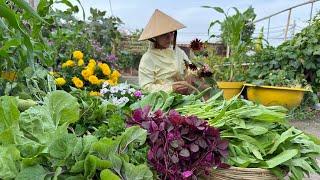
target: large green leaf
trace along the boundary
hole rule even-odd
[[[106,138],[102,139],[97,142],[93,143],[91,148],[90,152],[92,152],[96,154],[100,157],[107,158],[105,157],[109,157],[110,153],[115,153],[117,152],[120,140],[118,139],[112,140],[114,139],[109,138]]]
[[[17,19],[16,20],[16,16],[12,10],[4,3],[0,3],[0,17],[2,17],[6,20],[7,20],[9,25],[14,28],[20,31],[24,34],[26,34],[21,28]]]
[[[98,141],[98,140],[95,136],[89,135],[86,136],[78,138],[78,140],[76,144],[72,153],[72,154],[75,158],[75,159],[79,161],[80,160],[84,160],[86,156],[89,152],[92,144]]]
[[[261,153],[265,154],[265,150],[263,148],[262,144],[259,142],[254,138],[250,136],[243,134],[231,135],[233,134],[228,133],[224,133],[221,137],[226,139],[233,138],[241,140],[249,143],[257,147]]]
[[[277,122],[281,123],[285,122],[286,114],[284,113],[277,112],[270,110],[266,109],[266,108],[261,107],[259,108],[254,108],[248,109],[244,111],[239,112],[239,116],[242,118],[249,118],[253,120],[263,121],[268,122]]]
[[[307,160],[306,156],[305,158],[299,158],[293,159],[289,161],[286,163],[288,166],[292,166],[299,167],[303,169],[309,173],[310,174],[316,173],[316,172],[312,167],[306,160]]]
[[[37,106],[30,108],[22,113],[21,112],[20,119],[20,126],[23,131],[27,136],[28,137],[35,141],[45,143],[43,142],[47,140],[48,135],[47,133],[55,131],[57,128],[49,112],[45,106]]]
[[[132,164],[127,162],[123,162],[124,168],[124,179],[129,180],[146,180],[153,179],[153,175],[148,166],[143,164],[141,165],[136,166]]]
[[[16,129],[12,127],[9,128],[1,132],[0,133],[0,145],[4,145],[15,144],[16,142],[16,137],[15,137],[17,134],[17,129]]]
[[[298,136],[293,134],[294,127],[292,127],[290,128],[286,131],[281,134],[280,137],[281,138],[278,138],[275,142],[273,146],[268,153],[268,154],[272,154],[275,150],[276,151],[279,145],[287,140],[292,138],[293,137]]]
[[[29,179],[36,180],[44,180],[45,177],[49,172],[46,170],[40,165],[38,165],[34,166],[28,167],[19,172],[19,173],[16,178],[16,180],[31,180]]]
[[[64,91],[55,91],[50,93],[47,97],[44,102],[48,109],[52,118],[54,121],[56,125],[67,123],[73,123],[79,120],[79,105],[76,98]]]
[[[213,9],[218,12],[221,13],[225,14],[223,13],[225,13],[223,9],[219,7],[205,6],[201,6],[204,8],[208,8]]]
[[[106,170],[101,171],[100,175],[100,179],[103,180],[121,180],[119,177],[110,170],[108,169],[104,169]]]
[[[140,143],[138,144],[142,145],[145,143],[147,135],[147,131],[137,126],[133,126],[131,127],[126,129],[124,133],[122,134],[119,146],[119,153],[124,153],[129,144],[135,142]]]
[[[30,7],[28,3],[24,0],[12,0],[17,6],[23,9],[28,13],[30,14],[34,17],[41,21],[46,23],[44,19],[40,17],[36,11],[34,11],[32,7]]]
[[[116,172],[117,172],[118,175],[121,175],[121,170],[123,165],[122,160],[121,158],[114,153],[112,153],[108,156],[110,157],[108,157],[112,164],[112,169]]]
[[[8,128],[12,127],[15,128],[19,129],[18,122],[20,113],[18,109],[17,102],[16,98],[8,96],[3,96],[1,97],[0,98],[0,133]]]
[[[112,163],[111,162],[107,160],[103,160],[93,155],[88,155],[85,160],[84,165],[85,172],[85,176],[88,179],[92,178],[95,174],[96,173],[96,169],[102,170],[105,169],[112,167]]]
[[[84,172],[84,166],[85,160],[80,160],[82,161],[78,161],[71,167],[70,172],[73,173],[80,173]]]
[[[19,117],[20,113],[18,109],[18,103],[16,98],[14,97],[7,96],[3,96],[1,97],[0,98],[0,134],[1,134],[7,137],[8,133],[6,133],[7,135],[2,134],[2,131],[4,131],[10,128],[12,130],[19,130],[19,124],[18,126]],[[0,137],[0,142],[6,139],[1,138]]]
[[[60,125],[61,126],[60,130],[61,132],[66,131],[67,125],[76,121],[79,119],[79,105],[77,101],[74,97],[67,93],[63,91],[54,91],[45,97],[44,105],[40,105],[32,107],[20,114],[20,126],[24,133],[29,138],[38,142],[46,144],[52,140],[52,136],[56,136],[57,131]]]
[[[52,144],[48,147],[50,156],[56,159],[60,159],[64,160],[68,158],[71,154],[72,153],[77,142],[77,139],[75,135],[66,133],[57,138],[53,140]]]
[[[18,149],[17,150],[14,146],[10,146],[4,147],[5,146],[0,146],[0,179],[11,179],[15,178],[18,173],[18,168],[16,162],[20,157]]]
[[[274,156],[274,157],[270,159],[265,162],[267,166],[267,168],[273,168],[291,159],[296,156],[299,152],[299,150],[295,149],[287,149],[289,150],[285,150],[276,156]]]
[[[4,2],[1,2],[0,5],[0,17],[2,17],[7,20],[10,26],[17,30],[21,32],[23,36],[23,42],[26,47],[27,47],[28,51],[27,50],[28,62],[30,66],[30,67],[34,67],[33,54],[33,47],[31,42],[30,37],[20,26],[15,14]]]
[[[7,41],[6,41],[2,47],[0,49],[0,55],[2,56],[6,55],[8,50],[10,49],[8,48],[15,47],[16,47],[20,45],[21,44],[21,40],[19,39],[11,39]]]

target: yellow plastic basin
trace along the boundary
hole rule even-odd
[[[244,82],[217,82],[217,84],[219,88],[219,89],[223,90],[223,97],[228,100],[237,95],[240,93],[243,86]]]
[[[300,105],[303,98],[305,92],[310,90],[299,88],[289,88],[285,87],[267,86],[260,86],[249,84],[244,84],[244,85],[247,89],[247,96],[248,100],[252,101],[268,106],[278,105],[283,106],[289,109],[296,107]]]

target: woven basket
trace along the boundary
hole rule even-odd
[[[270,170],[258,168],[243,168],[235,167],[231,167],[228,169],[217,169],[213,170],[208,179],[213,180],[276,180],[278,179]]]

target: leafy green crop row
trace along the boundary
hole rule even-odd
[[[103,138],[99,139],[95,136],[89,134],[78,137],[73,133],[68,132],[69,125],[78,121],[80,112],[78,103],[76,98],[63,91],[56,91],[47,95],[43,105],[34,106],[21,113],[19,112],[16,98],[7,96],[0,97],[0,139],[0,178],[3,179],[76,179],[121,179],[150,179],[153,175],[145,163],[146,154],[141,152],[146,152],[146,146],[144,146],[147,134],[145,130],[135,126],[126,129],[121,135],[111,138]],[[144,157],[144,158],[137,159],[136,157]]]

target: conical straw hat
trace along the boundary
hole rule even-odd
[[[156,9],[154,13],[150,19],[144,30],[141,35],[138,41],[145,40],[164,34],[184,28],[186,27],[181,23],[169,16],[157,9]]]

